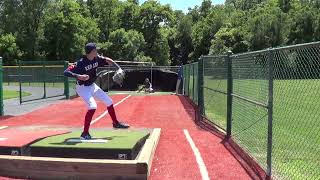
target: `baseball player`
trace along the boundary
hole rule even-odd
[[[83,139],[88,140],[92,138],[89,133],[89,129],[91,121],[97,107],[97,104],[94,98],[98,98],[106,104],[108,112],[112,119],[114,128],[129,128],[129,125],[118,121],[115,112],[113,105],[112,99],[98,86],[94,83],[97,77],[96,70],[99,67],[103,66],[107,64],[116,66],[118,68],[118,72],[123,72],[119,65],[110,58],[101,56],[98,56],[97,52],[97,48],[95,43],[88,43],[85,47],[86,54],[82,58],[72,65],[67,68],[64,72],[64,76],[73,77],[77,79],[76,91],[79,96],[83,99],[87,106],[88,110],[85,116],[84,127],[83,131],[79,139]]]
[[[137,91],[140,92],[144,89],[145,92],[148,93],[153,93],[154,91],[152,87],[152,85],[149,80],[150,79],[146,78],[143,85],[142,84],[141,88]]]

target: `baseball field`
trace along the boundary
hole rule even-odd
[[[152,166],[150,170],[150,179],[199,179],[203,177],[218,177],[232,179],[236,179],[239,177],[246,179],[252,177],[224,146],[221,142],[223,140],[198,126],[195,122],[195,112],[194,108],[185,97],[168,94],[166,95],[154,95],[136,96],[134,94],[124,94],[112,95],[115,104],[115,108],[119,119],[129,123],[134,128],[161,128],[161,136],[153,160]],[[0,121],[0,126],[4,128],[0,132],[0,136],[3,142],[10,140],[14,127],[25,126],[28,130],[27,134],[32,134],[32,127],[40,127],[44,125],[47,127],[64,127],[81,128],[83,121],[83,117],[86,111],[81,98],[77,98],[57,103],[24,115],[7,118]],[[111,126],[111,119],[105,111],[105,105],[98,101],[98,109],[94,117],[91,125],[92,129],[99,128],[107,128]],[[119,138],[117,144],[123,146],[130,145],[129,141],[124,141]],[[60,136],[62,138],[53,140],[59,144],[64,142],[65,136]],[[16,141],[22,141],[26,136],[17,134]],[[47,146],[51,139],[45,142],[39,141],[39,145],[43,145]],[[72,136],[78,137],[80,132],[75,132]],[[98,134],[95,134],[93,129],[93,135],[104,138]],[[58,146],[69,146],[64,144]],[[105,134],[109,137],[112,134]],[[157,110],[154,110],[156,104]]]

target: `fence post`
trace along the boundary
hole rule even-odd
[[[44,90],[44,94],[43,98],[46,98],[46,71],[45,67],[46,69],[45,65],[45,61],[43,61],[43,67],[42,65],[43,69],[43,84],[44,82],[43,86]]]
[[[64,93],[66,97],[66,99],[69,99],[70,98],[69,87],[69,82],[68,77],[64,76]],[[65,61],[64,64],[64,69],[67,69],[68,67],[69,62],[67,61]]]
[[[183,67],[181,67],[182,71],[182,78],[183,76],[182,81],[182,95],[185,95],[185,91],[184,93],[185,87],[185,66],[184,65],[180,65]]]
[[[151,72],[150,79],[152,85],[153,83],[153,63],[151,63],[151,70],[150,74]]]
[[[184,95],[186,96],[189,94],[187,93],[188,87],[188,81],[189,75],[188,70],[188,66],[186,63],[184,66],[185,73],[184,74],[185,82],[184,91]]]
[[[185,93],[186,96],[189,96],[188,92],[189,90],[189,78],[190,74],[189,71],[189,67],[187,63],[185,66],[186,72],[185,76],[186,80]]]
[[[2,57],[0,57],[0,116],[3,116],[4,115],[4,111],[3,98],[3,66]]]
[[[188,64],[188,91],[187,96],[190,97],[191,89],[192,91],[190,83],[191,81],[191,66],[192,65]]]
[[[270,49],[269,54],[269,58],[268,56],[269,62],[269,83],[268,102],[268,131],[267,150],[267,179],[271,179],[272,175],[272,142],[273,118],[273,89],[274,65],[274,50],[272,49]]]
[[[22,76],[22,72],[21,61],[20,60],[18,61],[19,65],[19,71],[18,69],[19,73],[19,99],[21,105],[22,103],[22,78],[21,80]]]
[[[192,64],[192,71],[193,77],[192,75],[193,81],[192,96],[192,100],[195,104],[195,87],[196,89],[195,84],[195,64],[196,63]]]
[[[231,56],[232,52],[230,51],[228,51],[227,55],[225,58],[226,63],[227,67],[227,135],[226,137],[227,139],[231,137],[232,129],[232,107],[233,95],[232,97],[233,89],[233,85],[232,68],[232,60]]]
[[[204,115],[204,107],[205,109],[204,104],[204,94],[203,90],[204,82],[204,70],[203,72],[204,59],[202,55],[199,59],[198,64],[198,105],[200,112],[201,115]]]

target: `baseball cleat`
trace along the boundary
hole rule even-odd
[[[127,124],[122,122],[118,122],[117,124],[113,124],[113,128],[124,129],[126,129],[130,127],[131,126]]]
[[[80,140],[90,140],[91,139],[91,135],[88,133],[82,133],[80,137]]]

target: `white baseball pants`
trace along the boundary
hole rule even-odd
[[[113,104],[112,99],[98,86],[94,83],[92,85],[88,86],[80,85],[76,85],[76,91],[79,96],[82,97],[82,98],[86,104],[89,110],[91,109],[95,109],[97,108],[97,104],[94,98],[96,98],[100,100],[109,107],[109,106]]]

